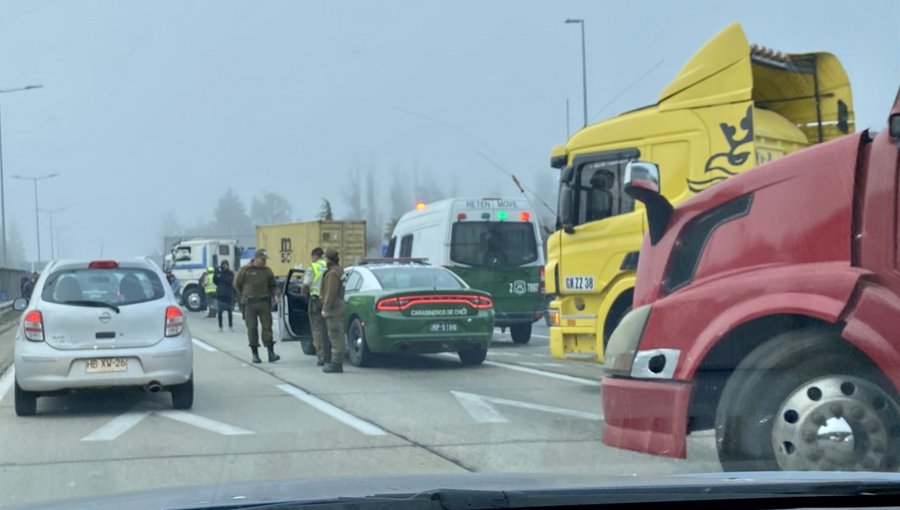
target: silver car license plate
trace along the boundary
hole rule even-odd
[[[85,362],[85,369],[86,373],[97,373],[116,372],[127,371],[128,367],[127,358],[98,358],[94,359],[87,359]]]
[[[430,328],[432,332],[453,332],[458,330],[458,324],[454,323],[438,322],[430,324]]]

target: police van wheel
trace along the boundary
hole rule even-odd
[[[526,324],[517,324],[510,327],[510,333],[514,344],[527,344],[530,340],[532,332],[532,326],[531,322]]]
[[[373,356],[366,343],[364,330],[359,319],[354,318],[351,322],[347,330],[347,357],[352,364],[359,367],[364,367],[370,365]]]

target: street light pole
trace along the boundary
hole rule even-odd
[[[8,266],[7,253],[7,233],[5,217],[5,188],[4,190],[5,181],[3,171],[2,144],[2,130],[0,130],[0,229],[2,229],[2,262],[4,266]],[[44,85],[30,85],[23,87],[0,90],[0,94],[42,88]]]
[[[58,172],[46,175],[33,177],[29,176],[13,175],[12,178],[23,180],[30,180],[33,182],[35,203],[35,210],[37,253],[37,263],[40,264],[41,260],[40,230],[39,225],[39,213],[38,190],[37,185],[38,181],[59,176]]]
[[[584,126],[587,126],[588,122],[588,117],[586,77],[586,59],[585,36],[585,23],[583,19],[566,19],[564,23],[569,24],[577,23],[581,25],[582,55],[583,79],[583,104]]]
[[[50,258],[55,260],[56,254],[54,248],[54,239],[55,233],[53,223],[53,217],[54,213],[59,212],[65,211],[65,208],[58,208],[54,209],[44,209],[41,211],[48,213],[49,217],[50,238],[51,242],[51,247]]]

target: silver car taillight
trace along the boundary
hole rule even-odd
[[[25,338],[28,340],[37,342],[44,341],[44,330],[43,326],[42,313],[37,310],[33,310],[26,313],[23,319],[23,326]]]
[[[178,336],[182,333],[185,319],[183,313],[179,307],[174,306],[170,306],[166,309],[165,332],[165,337],[173,337]]]

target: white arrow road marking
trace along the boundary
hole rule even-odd
[[[206,430],[228,436],[253,434],[254,432],[204,417],[182,411],[174,410],[164,410],[162,411],[155,411],[154,414],[200,428]]]
[[[478,395],[455,391],[450,391],[460,404],[477,423],[505,423],[509,421],[495,409],[495,407],[484,398]]]
[[[379,427],[369,422],[355,416],[290,384],[278,384],[277,388],[331,417],[360,432],[366,435],[375,436],[387,435],[385,431]]]
[[[544,377],[551,378],[574,383],[592,386],[599,386],[600,382],[596,380],[562,374],[554,372],[521,366],[516,364],[486,360],[482,364]],[[437,353],[436,355],[441,357],[458,359],[456,354],[450,353]]]
[[[603,416],[599,414],[515,400],[506,399],[456,391],[450,391],[454,396],[475,421],[481,423],[499,423],[509,421],[497,411],[495,405],[501,405],[561,415],[595,421],[603,420]]]
[[[190,425],[205,430],[228,436],[254,434],[254,432],[214,420],[182,411],[166,410],[158,410],[156,411],[129,411],[111,420],[80,440],[86,442],[111,441],[116,439],[139,423],[148,416],[153,415],[159,416]]]
[[[12,387],[15,380],[15,368],[11,365],[7,371],[0,378],[0,401],[2,401],[5,397]]]
[[[114,440],[138,424],[145,418],[152,413],[148,411],[143,412],[128,412],[113,419],[80,440],[87,442],[102,441],[109,441]]]
[[[196,338],[192,338],[192,343],[198,347],[209,352],[218,352],[218,349],[203,341]]]

